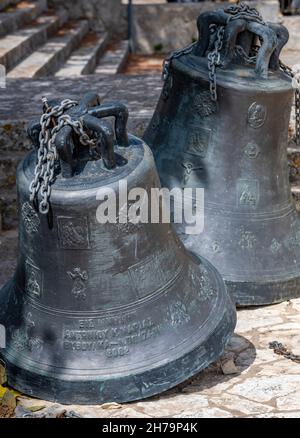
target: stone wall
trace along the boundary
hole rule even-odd
[[[117,37],[120,36],[125,37],[127,33],[127,9],[125,5],[123,5],[121,0],[48,0],[48,5],[50,8],[63,9],[67,11],[71,19],[88,18],[91,22],[92,29],[100,31],[106,30]]]
[[[227,1],[206,1],[198,3],[183,4],[177,3],[165,3],[157,4],[149,1],[149,4],[135,4],[133,7],[133,32],[134,36],[133,47],[135,52],[141,54],[152,54],[157,52],[166,53],[175,49],[188,45],[197,38],[198,34],[196,26],[196,18],[202,12],[216,8],[227,4]],[[63,9],[67,11],[71,19],[88,18],[91,24],[91,28],[95,30],[105,30],[109,31],[111,35],[117,38],[126,38],[128,32],[127,5],[123,4],[121,0],[48,0],[48,4],[50,8]],[[258,8],[267,21],[276,21],[279,13],[279,4],[278,0],[248,0],[248,3]]]
[[[135,4],[133,10],[134,40],[133,44],[135,52],[141,54],[151,54],[156,52],[167,53],[171,51],[191,44],[198,36],[196,21],[199,14],[208,10],[212,10],[222,6],[226,6],[227,2],[217,2],[205,1],[205,2],[185,4],[180,3],[158,4]],[[279,14],[279,2],[276,0],[248,0],[248,3],[257,8],[263,15],[266,21],[277,21]]]

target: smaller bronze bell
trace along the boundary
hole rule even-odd
[[[176,230],[189,250],[208,259],[221,273],[237,305],[244,306],[271,304],[300,296],[300,220],[292,198],[288,175],[287,151],[288,131],[292,101],[294,94],[289,69],[278,61],[281,51],[288,39],[288,31],[283,26],[265,22],[255,9],[242,3],[202,14],[198,17],[199,39],[193,46],[170,55],[165,67],[165,83],[155,112],[144,137],[153,152],[162,185],[169,188],[204,188],[204,233],[197,235],[188,235],[185,231],[185,224],[174,224]]]
[[[150,149],[143,141],[131,135],[127,136],[126,124],[128,115],[126,107],[118,103],[101,105],[97,96],[89,93],[80,103],[65,100],[61,105],[45,101],[43,122],[31,124],[29,132],[37,149],[29,154],[19,166],[17,177],[20,219],[20,253],[15,277],[0,291],[0,321],[7,329],[7,347],[0,352],[7,368],[9,384],[25,394],[62,403],[91,404],[111,401],[124,402],[151,396],[171,388],[206,367],[220,355],[235,326],[236,318],[234,308],[219,274],[211,264],[204,260],[199,265],[190,258],[168,224],[118,223],[99,224],[95,216],[98,208],[97,191],[104,187],[118,191],[118,184],[121,179],[127,180],[128,189],[139,187],[148,191],[154,187],[159,187],[159,181]],[[115,131],[102,117],[115,116]]]

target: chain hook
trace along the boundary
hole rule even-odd
[[[60,105],[53,107],[49,105],[47,97],[42,97],[43,107],[43,113],[40,120],[41,129],[39,137],[39,143],[37,162],[34,173],[34,178],[29,187],[30,197],[31,202],[37,200],[39,192],[42,198],[38,205],[39,210],[41,214],[46,215],[49,213],[50,206],[49,202],[51,194],[51,185],[53,184],[55,176],[55,166],[58,156],[55,144],[56,137],[61,128],[67,125],[71,126],[74,131],[79,137],[80,143],[91,148],[95,148],[98,140],[91,139],[85,131],[82,119],[73,121],[70,115],[64,112],[79,104],[73,100],[67,99],[63,100]]]

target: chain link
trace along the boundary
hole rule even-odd
[[[217,100],[217,86],[216,69],[221,63],[220,53],[222,48],[225,29],[225,26],[218,26],[213,23],[210,27],[211,34],[215,34],[215,40],[213,44],[213,50],[208,55],[208,64],[210,85],[211,99],[216,102]],[[262,23],[264,23],[263,18],[256,9],[242,3],[241,4],[230,6],[225,10],[229,15],[227,24],[232,20],[243,18]],[[170,65],[172,60],[179,58],[184,55],[190,54],[193,50],[197,43],[195,42],[181,50],[173,51],[170,55],[166,57],[163,64],[162,78],[165,82],[168,78],[170,73]]]
[[[293,81],[295,88],[295,137],[296,143],[300,148],[300,74],[298,73],[299,74],[294,74]]]
[[[221,54],[220,54],[223,44],[223,39],[225,30],[225,26],[220,26],[216,31],[216,35],[214,44],[214,48],[208,55],[208,68],[210,85],[210,89],[211,97],[212,101],[217,102],[217,80],[216,69],[221,63]]]
[[[258,50],[255,49],[251,52],[253,52],[253,54],[249,56],[245,51],[242,46],[238,45],[237,47],[236,45],[235,51],[238,56],[243,59],[245,63],[252,65],[256,63],[257,59],[257,54]]]
[[[225,31],[225,26],[218,26],[214,33],[215,33],[215,39],[212,51],[208,53],[208,65],[211,97],[212,101],[217,102],[217,82],[216,71],[217,67],[221,64],[221,51],[223,46],[223,42]],[[245,4],[241,3],[241,4],[230,6],[225,10],[229,15],[227,22],[227,26],[230,21],[241,19],[245,19],[257,22],[264,24],[263,18],[256,9],[249,6]],[[253,64],[256,60],[256,55],[249,57],[240,45],[236,49],[239,54],[249,63]],[[214,25],[211,26],[211,32],[217,27]]]
[[[55,145],[56,136],[64,126],[71,126],[75,133],[79,136],[79,140],[81,144],[94,148],[96,145],[96,140],[90,139],[84,130],[82,120],[75,121],[65,112],[79,103],[69,99],[63,100],[60,105],[54,106],[52,109],[48,104],[47,98],[43,98],[45,111],[40,120],[41,130],[39,136],[39,146],[37,154],[37,162],[34,173],[34,178],[29,187],[31,203],[37,200],[39,192],[41,197],[39,204],[39,210],[41,214],[48,214],[50,206],[49,202],[51,194],[51,185],[53,184],[55,176],[55,165],[58,159],[58,155]]]
[[[297,363],[300,363],[300,355],[296,355],[294,354],[286,348],[283,344],[278,342],[279,341],[269,342],[269,348],[273,350],[276,354],[284,356],[284,357]]]
[[[170,53],[165,59],[163,63],[162,80],[165,81],[168,79],[170,72],[170,65],[172,60],[179,58],[184,55],[191,53],[194,48],[196,44],[196,41],[188,46],[180,50],[177,50]]]
[[[280,67],[282,71],[292,78],[293,82],[293,85],[295,89],[295,141],[297,146],[300,146],[300,74],[298,73],[294,73],[292,69],[291,68],[280,61]]]
[[[217,67],[221,65],[221,53],[225,31],[225,26],[218,26],[213,23],[210,27],[210,31],[212,35],[215,34],[215,38],[213,44],[213,50],[207,54],[211,97],[212,101],[217,102],[217,74],[216,76]],[[241,3],[233,6],[229,6],[225,11],[229,14],[227,25],[231,20],[245,19],[265,24],[264,20],[258,11],[246,4]],[[280,68],[291,77],[292,77],[295,85],[295,106],[296,144],[300,147],[300,76],[293,73],[292,69],[284,64],[280,61]],[[170,73],[170,65],[172,60],[188,54],[192,52],[197,42],[195,42],[181,50],[174,51],[164,60],[162,78],[165,82],[168,78]],[[236,46],[236,52],[247,64],[255,64],[257,59],[257,55],[259,48],[257,46],[253,48],[252,55],[249,56],[245,51],[242,46]]]

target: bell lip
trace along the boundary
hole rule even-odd
[[[215,321],[204,341],[188,350],[183,355],[177,354],[169,363],[165,359],[159,362],[158,366],[153,365],[147,370],[147,364],[141,372],[116,377],[112,376],[101,380],[99,376],[92,375],[86,377],[71,375],[65,375],[59,372],[59,379],[51,373],[42,374],[37,371],[14,364],[10,354],[0,352],[0,356],[6,363],[8,374],[8,381],[10,385],[17,388],[21,391],[37,398],[69,404],[86,404],[101,403],[109,401],[127,402],[149,397],[167,390],[187,380],[206,367],[221,355],[227,342],[233,333],[236,323],[236,314],[234,306],[223,281],[219,273],[209,262],[205,261],[205,265],[213,275],[217,275],[218,284],[221,285],[217,307],[221,309],[220,318]],[[95,387],[99,388],[100,384],[109,387],[108,393],[95,395]],[[51,395],[44,391],[38,382],[41,379],[47,382],[43,388],[51,387],[53,391]],[[207,318],[204,325],[211,323],[211,318]],[[84,398],[83,394],[90,394]],[[141,384],[143,389],[141,393]]]
[[[272,305],[278,304],[287,301],[298,298],[300,297],[300,274],[298,277],[294,277],[288,280],[278,281],[254,282],[242,281],[229,281],[225,279],[225,283],[229,292],[237,307],[254,307]]]
[[[300,270],[292,276],[292,274],[280,277],[279,275],[277,279],[264,279],[253,281],[253,275],[251,280],[243,279],[245,280],[234,279],[230,278],[224,274],[222,275],[228,292],[235,303],[236,307],[252,307],[276,304],[300,297]],[[197,263],[201,262],[201,257],[192,251],[188,251]]]
[[[155,373],[167,376],[169,380],[172,372],[175,368],[180,372],[189,369],[187,373],[170,382],[153,382],[149,375],[153,370],[132,376],[128,376],[124,378],[110,379],[113,386],[109,396],[101,396],[91,395],[91,387],[103,385],[107,383],[99,379],[85,380],[68,382],[39,375],[20,368],[11,363],[0,353],[0,357],[5,360],[8,377],[8,384],[33,397],[59,403],[84,405],[99,404],[107,402],[117,402],[122,403],[145,399],[164,392],[173,388],[180,384],[185,382],[203,370],[220,357],[233,333],[236,323],[236,315],[233,305],[227,308],[227,316],[224,312],[223,318],[219,325],[207,340],[205,346],[208,348],[213,345],[215,347],[214,351],[208,350],[203,355],[203,345],[201,345],[184,356],[167,364],[155,369]],[[39,378],[43,379],[45,388],[50,387],[54,390],[57,395],[52,396],[42,391],[40,385],[35,386]],[[144,388],[142,394],[136,383],[136,379]],[[123,388],[122,393],[116,395],[115,390]],[[223,329],[224,319],[226,322],[226,334]],[[194,365],[201,357],[201,364],[196,366]],[[32,382],[32,385],[24,384],[24,380]],[[81,396],[87,392],[89,390],[89,396]],[[134,387],[135,393],[132,392],[132,387]],[[11,378],[12,374],[17,378]]]
[[[238,278],[233,275],[227,275],[220,271],[226,286],[227,290],[237,307],[243,307],[260,306],[276,304],[300,297],[300,269],[297,271],[281,273],[277,274],[277,278],[271,276],[259,277],[253,280],[254,275],[247,274],[251,279],[250,281],[245,275]],[[202,257],[192,250],[187,250],[197,263],[201,262]]]
[[[275,72],[270,70],[268,78],[264,79],[259,77],[255,74],[254,69],[247,67],[232,65],[232,68],[223,69],[219,68],[217,70],[217,85],[227,88],[258,93],[265,92],[274,94],[288,91],[294,92],[291,78],[279,70]],[[180,72],[197,81],[208,81],[208,77],[207,58],[200,57],[192,54],[187,54],[171,61],[171,69]],[[240,74],[245,72],[245,77]]]

